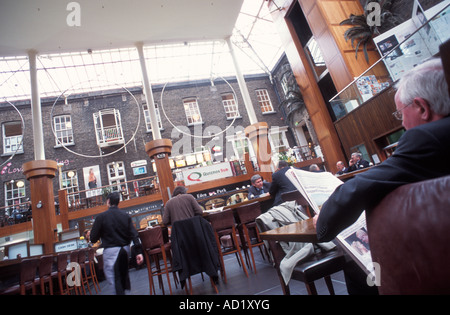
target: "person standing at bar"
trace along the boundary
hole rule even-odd
[[[136,261],[139,266],[143,261],[142,248],[141,243],[136,230],[132,223],[131,217],[125,212],[120,210],[118,207],[120,196],[119,192],[113,192],[108,195],[107,200],[108,210],[100,214],[95,221],[90,236],[91,242],[96,243],[101,237],[102,245],[104,248],[103,254],[104,268],[104,272],[108,282],[114,289],[116,295],[124,295],[126,290],[130,290],[130,282],[128,272],[128,258],[130,254],[130,243],[133,242],[136,253]]]

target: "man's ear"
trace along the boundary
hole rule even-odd
[[[413,102],[417,107],[420,113],[420,118],[425,121],[427,122],[431,121],[432,117],[432,112],[428,102],[424,99],[419,97],[415,97],[417,98],[414,98]]]

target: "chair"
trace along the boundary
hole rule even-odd
[[[45,296],[45,284],[48,283],[49,289],[49,294],[53,296],[53,287],[52,274],[52,270],[54,259],[53,255],[45,255],[40,257],[38,271],[39,269],[39,275],[41,294]]]
[[[253,253],[253,247],[258,247],[260,250],[263,258],[265,257],[261,249],[262,246],[268,255],[267,249],[265,247],[264,243],[260,238],[258,229],[257,229],[255,220],[261,214],[260,203],[258,202],[254,202],[249,204],[240,206],[236,208],[236,212],[240,223],[238,227],[239,227],[240,235],[243,235],[246,248],[250,249],[249,250],[253,265],[253,269],[256,275],[256,265]],[[245,249],[246,256],[248,255]]]
[[[284,202],[291,201],[295,201],[297,205],[301,206],[301,210],[303,214],[307,215],[309,218],[313,217],[308,202],[304,197],[298,190],[293,190],[295,191],[286,192],[281,194],[281,197]]]
[[[186,286],[186,292],[192,295],[192,287],[190,277],[199,273],[205,272],[210,278],[213,289],[218,293],[216,283],[218,280],[218,271],[221,267],[219,255],[213,229],[210,223],[200,216],[196,216],[185,220],[175,221],[172,225],[172,231],[171,235],[173,259],[173,270],[178,271],[181,284],[184,285],[187,279],[189,281],[189,293]]]
[[[85,285],[86,285],[90,294],[92,295],[90,288],[89,282],[90,276],[88,277],[87,271],[86,264],[89,264],[89,261],[87,259],[88,250],[87,248],[83,248],[78,251],[78,262],[80,266],[80,279],[82,290],[83,288],[83,293],[86,294]]]
[[[170,294],[172,295],[172,289],[170,281],[169,273],[171,272],[167,259],[167,252],[170,251],[171,245],[169,242],[165,243],[163,237],[162,229],[160,225],[146,230],[139,231],[139,236],[141,240],[145,259],[148,271],[149,282],[150,288],[150,294],[152,294],[152,289],[155,295],[156,291],[153,281],[153,275],[158,276],[160,287],[165,295],[163,282],[161,276],[166,273]],[[161,255],[164,263],[164,268],[161,268],[159,255]],[[153,271],[152,264],[152,259],[155,264],[155,268]]]
[[[52,273],[52,278],[56,278],[58,282],[59,292],[61,295],[65,295],[69,293],[68,291],[67,282],[65,287],[63,279],[66,279],[67,273],[67,269],[68,259],[67,261],[68,254],[67,252],[57,253],[57,269],[56,271]]]
[[[367,213],[367,229],[373,261],[379,264],[380,272],[378,281],[378,290],[380,294],[415,294],[450,294],[450,252],[447,247],[450,242],[450,218],[449,214],[450,204],[449,192],[450,188],[450,175],[439,178],[405,185],[398,188],[389,194],[371,211]]]
[[[19,284],[10,287],[0,292],[0,294],[5,295],[19,294],[24,295],[26,294],[27,290],[31,289],[32,295],[36,295],[36,287],[35,285],[38,265],[40,260],[36,258],[32,258],[30,259],[25,259],[20,262],[19,273],[20,273],[19,278]]]
[[[88,253],[88,260],[89,270],[90,272],[89,279],[91,279],[93,283],[94,288],[97,294],[98,294],[99,291],[101,291],[98,280],[95,267],[95,259],[94,261],[96,249],[92,248],[89,248]]]
[[[293,271],[291,278],[298,281],[304,282],[309,295],[317,295],[317,291],[314,282],[320,278],[324,278],[328,289],[331,295],[335,294],[330,275],[336,272],[343,270],[345,263],[345,257],[340,248],[337,248],[323,253],[319,248],[315,251],[314,255],[303,260],[297,264]],[[275,241],[268,240],[269,246],[274,262],[274,266],[277,272],[284,295],[290,295],[289,285],[285,283],[280,271],[280,264],[285,255],[285,254],[279,243]],[[258,227],[264,232],[269,230],[261,220],[257,218],[258,222]]]
[[[223,279],[226,284],[227,282],[226,277],[226,273],[224,263],[223,256],[231,254],[235,254],[239,264],[242,265],[244,271],[247,277],[249,276],[244,262],[241,254],[241,250],[238,239],[236,235],[234,216],[232,210],[225,210],[225,211],[209,215],[208,218],[213,228],[216,241],[220,258]],[[230,240],[229,244],[225,244],[226,242],[220,242],[224,239],[228,239]],[[223,245],[224,249],[221,249]]]
[[[70,265],[66,264],[66,268],[70,266],[73,269],[69,269],[66,271],[66,285],[67,291],[69,294],[73,289],[76,295],[81,294],[82,294],[81,286],[81,270],[78,262],[79,256],[79,251],[77,250],[73,250],[75,251],[71,251],[69,256],[70,258]],[[68,278],[69,272],[68,274],[67,271],[69,271],[71,275],[73,271],[74,273],[75,271],[75,280],[73,285],[69,285],[67,276]],[[76,265],[71,264],[76,262]]]

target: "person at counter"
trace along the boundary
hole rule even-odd
[[[202,215],[203,211],[202,209],[196,200],[192,195],[186,193],[187,189],[183,186],[177,186],[173,192],[173,196],[166,204],[164,208],[163,219],[163,225],[170,225],[177,221],[188,219],[193,217],[197,215]]]
[[[258,174],[256,174],[251,177],[251,185],[248,190],[248,200],[253,199],[267,195],[269,191],[271,184],[268,182],[264,181],[262,177]]]
[[[336,167],[338,170],[335,175],[343,175],[343,174],[348,172],[348,168],[346,168],[344,163],[341,161],[339,161],[336,163]]]
[[[297,189],[295,187],[292,183],[286,176],[285,174],[290,168],[288,163],[284,160],[280,160],[278,164],[278,168],[276,172],[272,176],[272,181],[269,192],[274,199],[273,207],[283,203],[283,201],[281,197],[282,193],[289,192]]]
[[[365,168],[370,166],[370,163],[362,158],[362,154],[357,152],[355,152],[351,154],[351,158],[349,161],[349,167],[347,172],[352,172],[360,169]]]

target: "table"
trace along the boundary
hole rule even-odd
[[[280,241],[291,242],[301,242],[318,243],[317,235],[316,230],[313,223],[313,218],[309,218],[309,219],[297,222],[264,232],[260,233],[261,239],[266,240]]]

